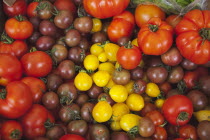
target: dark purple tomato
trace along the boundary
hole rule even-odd
[[[184,71],[182,67],[180,66],[175,66],[174,68],[173,66],[168,75],[168,77],[167,81],[172,84],[175,84],[179,82],[183,79],[184,73]]]
[[[81,35],[79,31],[75,29],[71,29],[67,31],[65,38],[65,43],[70,47],[74,47],[78,45],[79,45],[79,44],[81,40]]]
[[[93,27],[93,22],[91,17],[85,16],[81,16],[83,17],[77,17],[73,22],[74,28],[77,30],[82,33],[87,33],[91,32],[91,31]]]
[[[75,103],[79,105],[80,107],[84,105],[82,104],[86,104],[84,103],[88,102],[89,98],[90,99],[88,95],[85,93],[80,93],[79,95],[78,93],[77,99],[76,97]]]
[[[130,71],[131,75],[131,79],[134,80],[142,79],[144,75],[144,71],[143,68],[139,67],[137,67],[131,70]]]
[[[68,54],[68,50],[64,45],[60,44],[54,44],[52,47],[51,52],[51,56],[56,64],[60,63],[61,62],[67,58]]]
[[[81,108],[81,118],[87,122],[93,122],[92,111],[95,105],[93,104],[95,103],[87,102],[83,104]]]
[[[122,131],[120,132],[116,132],[116,131],[112,133],[111,134],[111,140],[130,140],[130,139],[127,133]]]
[[[84,120],[74,120],[70,122],[69,122],[67,126],[67,133],[81,135],[79,136],[84,136],[87,132],[88,128],[88,125],[86,121]]]
[[[68,10],[60,10],[56,16],[55,14],[54,21],[55,25],[59,28],[64,29],[69,28],[67,27],[71,27],[70,26],[73,22],[74,17],[72,12]]]
[[[30,45],[35,46],[37,41],[39,38],[40,37],[42,36],[40,32],[36,31],[32,33],[32,34],[27,40]]]
[[[46,85],[48,90],[51,91],[57,91],[58,87],[63,83],[63,80],[60,75],[52,73],[47,76],[47,81]]]
[[[69,80],[75,77],[76,73],[75,69],[75,65],[73,61],[69,60],[64,60],[60,62],[57,68],[60,76],[64,79]]]
[[[29,20],[32,24],[34,29],[34,31],[38,31],[39,29],[39,25],[41,21],[42,20],[38,17],[37,16],[33,17],[30,17]]]
[[[193,70],[197,68],[198,66],[198,65],[187,59],[183,59],[181,63],[181,66],[186,70]]]
[[[103,88],[98,86],[95,84],[93,84],[89,90],[87,92],[88,96],[92,99],[97,99],[99,95],[103,92]]]
[[[152,82],[157,83],[155,84],[160,84],[164,82],[167,78],[168,76],[168,72],[166,68],[161,66],[158,66],[154,67],[149,67],[146,72],[148,79]]]
[[[143,137],[149,137],[153,135],[155,131],[155,126],[152,120],[148,117],[142,117],[139,122],[138,128],[139,134]]]
[[[49,138],[51,140],[57,140],[62,137],[65,133],[65,132],[62,126],[60,125],[54,125],[54,126],[48,129],[47,128],[46,137]]]
[[[68,52],[68,59],[72,60],[75,64],[81,64],[83,61],[85,57],[85,50],[80,48],[81,47],[75,46],[77,47],[71,47]]]
[[[139,112],[140,116],[144,117],[142,116],[144,116],[149,112],[157,109],[157,108],[154,104],[149,102],[145,102],[145,104],[141,111]]]
[[[93,140],[100,140],[98,139],[103,140],[110,140],[110,133],[108,127],[103,124],[93,124],[90,129],[89,131],[90,135],[90,139]]]
[[[161,56],[146,56],[142,59],[146,59],[144,60],[145,62],[145,67],[149,68],[150,67],[156,67],[162,65],[163,65],[163,63],[160,57]]]
[[[81,40],[78,45],[80,48],[86,51],[88,51],[91,45],[91,44],[87,38],[83,37],[82,36]]]
[[[53,14],[53,6],[51,2],[46,0],[44,0],[40,2],[39,3],[37,7],[37,13],[39,18],[42,19],[49,19],[53,16],[52,12]]]
[[[55,42],[54,38],[50,36],[45,35],[40,37],[39,37],[36,42],[36,49],[42,51],[46,51],[52,49],[52,45],[53,46]]]
[[[210,96],[210,76],[208,75],[209,76],[204,76],[199,79],[199,82],[201,90],[207,95]]]
[[[210,126],[210,121],[205,120],[200,122],[199,123],[197,127],[197,132],[198,136],[200,139],[201,140],[209,140],[210,136],[210,128],[209,130]]]
[[[181,94],[181,91],[177,89],[171,89],[171,91],[170,89],[166,95],[166,98],[170,98],[169,97],[174,95]]]
[[[139,79],[135,81],[134,82],[134,86],[133,87],[134,93],[141,94],[143,94],[144,93],[146,88],[147,82],[143,81],[145,80]]]
[[[101,43],[105,41],[107,41],[107,35],[103,32],[99,32],[101,31],[97,32],[96,32],[92,34],[92,38],[91,39],[92,43]]]
[[[129,71],[125,69],[119,70],[115,69],[112,75],[112,79],[114,82],[115,83],[120,85],[124,85],[128,84],[129,80],[130,82],[131,76],[130,71]]]
[[[40,22],[39,29],[39,30],[42,35],[46,35],[50,36],[55,37],[55,36],[57,33],[57,28],[54,23],[49,20],[43,20]]]
[[[60,104],[58,95],[54,92],[52,91],[48,91],[50,92],[46,92],[43,96],[42,99],[42,103],[46,108],[50,110],[53,109],[54,109],[60,105],[58,104]]]
[[[32,140],[51,140],[49,138],[45,137],[37,137]]]

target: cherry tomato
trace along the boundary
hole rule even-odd
[[[28,17],[34,17],[38,15],[37,12],[37,10],[36,9],[39,4],[39,2],[35,1],[30,3],[29,4],[27,7],[27,13]]]

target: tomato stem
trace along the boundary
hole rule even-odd
[[[70,99],[70,97],[63,95],[65,96],[61,96],[60,101],[61,104],[65,104],[70,105],[73,101],[73,99]]]
[[[6,99],[6,95],[7,93],[5,89],[2,89],[0,93],[0,99]]]
[[[16,18],[14,19],[16,19],[21,22],[22,21],[26,20],[25,19],[22,15],[18,15],[14,17]]]
[[[201,28],[199,32],[200,36],[204,39],[202,40],[206,40],[210,41],[210,28],[203,28],[202,29]]]
[[[136,134],[138,134],[138,129],[139,131],[138,126],[135,126],[128,131],[129,135],[132,135],[130,136],[135,137]]]
[[[17,129],[16,129],[12,131],[10,135],[11,138],[14,139],[19,139],[20,137],[21,132]]]
[[[149,28],[152,32],[156,32],[158,29],[158,25],[149,24],[148,28],[149,26]]]
[[[134,46],[130,43],[132,42],[130,41],[123,46],[127,49],[130,49]]]
[[[4,31],[1,36],[1,41],[4,43],[9,44],[11,44],[15,41],[7,35],[6,34]]]
[[[186,112],[180,112],[180,113],[177,118],[177,124],[179,120],[184,121],[189,119],[189,114]]]
[[[50,119],[46,119],[48,120],[44,123],[45,128],[49,129],[53,127],[54,125],[55,124],[51,122]]]

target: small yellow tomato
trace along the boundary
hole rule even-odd
[[[126,88],[122,85],[116,85],[118,84],[114,85],[113,85],[110,90],[109,93],[110,96],[114,101],[120,103],[118,102],[123,102],[127,99],[128,93]]]
[[[134,87],[133,89],[134,83],[134,81],[132,80],[130,80],[125,86],[128,92],[128,94],[130,94],[134,92]]]
[[[111,118],[112,114],[112,108],[110,104],[106,101],[99,101],[94,107],[92,111],[92,115],[95,121],[99,123],[105,122],[109,120]]]
[[[76,76],[74,80],[74,84],[77,89],[81,91],[86,91],[90,89],[92,85],[93,82],[92,79],[86,72],[82,71],[80,72],[79,72]]]
[[[162,106],[165,101],[164,99],[156,99],[155,101],[155,105],[159,108],[163,107]]]
[[[83,63],[86,70],[90,71],[94,71],[98,68],[99,64],[99,60],[98,60],[97,56],[90,54],[86,56]]]
[[[132,40],[131,44],[137,46],[138,46],[137,38],[136,38]]]
[[[111,79],[113,78],[110,78],[110,79],[106,86],[105,87],[110,89],[115,85],[117,84]]]
[[[94,43],[90,48],[90,53],[97,56],[101,53],[104,52],[104,51],[103,47],[99,46],[102,44],[101,43]]]
[[[128,106],[131,111],[140,111],[144,106],[144,101],[143,97],[139,94],[135,93],[133,93],[129,95],[126,101],[127,106]]]
[[[110,125],[110,128],[114,131],[118,131],[122,130],[120,126],[120,122],[118,121],[112,121]]]
[[[126,114],[122,116],[120,120],[120,126],[123,130],[127,132],[133,128],[134,127],[139,125],[139,121],[141,118],[141,117],[135,114]]]
[[[98,55],[98,60],[101,62],[106,62],[108,59],[105,52],[103,52]]]
[[[210,110],[200,110],[198,111],[193,113],[193,114],[198,121],[199,122],[204,121],[205,120],[210,121]]]
[[[105,71],[100,70],[96,72],[92,75],[94,76],[92,77],[94,82],[97,86],[102,87],[106,86],[109,81],[111,77],[109,73],[106,71]]]
[[[116,56],[118,49],[119,51],[120,46],[116,44],[112,43],[106,43],[104,46],[104,50],[106,54],[109,61],[116,62],[117,61]]]
[[[151,83],[147,83],[145,91],[146,94],[151,97],[156,97],[160,94],[160,90],[157,84],[150,82]]]
[[[112,115],[112,119],[111,117],[112,121],[120,121],[121,117],[126,114],[129,114],[130,112],[129,107],[124,103],[115,103],[112,107],[112,111],[113,111]]]
[[[102,23],[100,19],[98,18],[92,18],[93,23],[93,27],[91,31],[92,32],[96,32],[101,31],[102,27]]]
[[[110,75],[112,75],[115,69],[114,64],[110,62],[102,62],[104,63],[100,63],[98,67],[98,70],[101,70],[108,71]]]

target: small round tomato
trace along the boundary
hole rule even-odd
[[[110,128],[114,131],[118,131],[122,130],[121,126],[120,125],[120,121],[111,121],[110,126]]]
[[[84,71],[80,71],[76,76],[74,80],[74,84],[77,89],[81,91],[86,91],[90,89],[92,85],[93,81],[91,77]]]
[[[113,85],[110,90],[109,93],[109,94],[114,101],[120,103],[118,102],[123,102],[127,99],[128,95],[128,92],[126,88],[122,85]]]
[[[155,102],[156,107],[161,108],[162,108],[163,105],[165,101],[165,99],[159,98],[161,99],[156,99]]]
[[[27,13],[28,17],[34,17],[38,15],[37,12],[37,10],[36,9],[39,4],[39,2],[35,1],[30,3],[29,4],[27,7]]]
[[[67,135],[63,135],[59,140],[84,140],[86,139],[80,136],[81,135],[71,134],[65,134]]]
[[[156,97],[160,94],[160,90],[157,84],[149,82],[150,83],[147,83],[145,91],[146,94],[151,97]]]
[[[152,140],[167,140],[167,132],[165,128],[160,126],[156,126],[155,129],[155,131],[153,135],[152,136]]]
[[[149,117],[153,122],[155,126],[158,126],[163,124],[165,120],[164,121],[164,117],[162,113],[158,110],[151,110],[153,111],[148,111],[150,112],[146,113],[146,117]]]
[[[127,106],[128,106],[131,111],[140,111],[144,106],[144,100],[142,96],[138,94],[134,93],[133,93],[129,95],[126,101]]]
[[[105,52],[103,52],[98,55],[98,59],[100,62],[104,62],[108,61],[108,59]]]
[[[197,131],[196,127],[190,124],[188,124],[181,126],[179,129],[179,136],[182,138],[194,140],[197,140],[198,138]]]
[[[10,120],[3,122],[3,123],[1,127],[1,132],[0,130],[1,138],[3,140],[10,140],[21,139],[23,134],[22,126],[21,125],[18,121],[14,120]]]
[[[100,63],[98,69],[99,70],[101,70],[109,72],[110,75],[112,75],[113,71],[114,73],[115,68],[114,64],[110,62],[102,62],[104,63]]]
[[[99,64],[99,60],[98,60],[97,56],[90,54],[86,56],[83,62],[85,69],[89,71],[94,71],[98,68]]]
[[[125,85],[124,85],[126,88],[128,92],[128,94],[134,93],[134,88],[133,88],[135,83],[133,82],[135,81],[131,80]]]
[[[111,117],[112,121],[120,121],[121,117],[126,114],[129,114],[130,112],[130,110],[128,106],[124,103],[115,103],[112,107],[112,112],[113,110],[112,115],[112,119]]]
[[[94,107],[92,111],[92,115],[95,121],[97,121],[99,123],[105,122],[109,120],[111,118],[112,114],[112,108],[110,104],[106,101],[99,101]]]
[[[40,51],[35,51],[33,52],[27,53],[21,58],[21,62],[23,66],[24,70],[24,72],[27,76],[38,77],[43,77],[50,73],[52,69],[52,65],[53,63],[52,59],[46,52]]]
[[[97,56],[103,52],[104,52],[104,50],[101,46],[100,47],[101,43],[94,43],[90,48],[90,53]]]
[[[141,119],[140,116],[133,114],[126,114],[122,116],[120,120],[120,126],[123,130],[127,132],[131,130],[133,128],[139,125],[139,120]]]
[[[101,31],[102,27],[102,23],[100,19],[98,18],[92,18],[93,23],[93,27],[91,31],[92,32],[97,32]]]
[[[94,73],[92,77],[94,82],[97,86],[102,87],[106,86],[110,79],[111,78],[110,74],[106,71],[98,71]]]
[[[117,61],[116,56],[117,52],[120,47],[119,45],[112,43],[105,43],[103,46],[105,52],[109,61],[114,62],[116,62]]]

